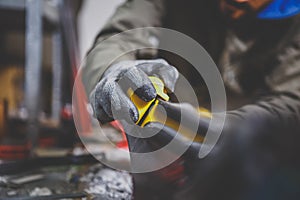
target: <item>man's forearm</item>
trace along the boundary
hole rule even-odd
[[[238,126],[239,128],[238,132],[243,132],[237,136],[233,136],[237,141],[237,143],[242,149],[246,146],[257,149],[265,149],[261,151],[269,152],[271,157],[281,164],[285,164],[288,162],[300,162],[297,153],[300,149],[298,143],[300,136],[300,95],[296,93],[286,92],[281,93],[266,97],[254,104],[245,106],[237,110],[228,112],[229,117],[238,119],[239,123],[234,123],[229,126],[233,127]]]
[[[89,53],[86,59],[85,65],[83,68],[83,74],[82,78],[88,96],[97,83],[106,69],[112,64],[122,60],[132,60],[136,59],[137,53],[137,49],[146,48],[156,48],[149,39],[157,33],[147,30],[139,29],[126,34],[118,34],[131,29],[146,27],[154,27],[161,26],[161,22],[163,15],[163,0],[156,0],[152,1],[148,0],[131,0],[133,1],[128,1],[119,7],[100,33],[96,39],[92,49]],[[156,52],[152,52],[154,57]]]

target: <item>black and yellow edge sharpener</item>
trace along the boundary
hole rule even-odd
[[[196,135],[196,137],[191,137],[196,134],[190,132],[189,127],[180,126],[180,122],[178,122],[163,114],[157,109],[160,101],[169,101],[169,97],[167,93],[167,89],[166,89],[162,80],[154,76],[150,76],[149,78],[153,85],[157,93],[157,97],[148,102],[141,99],[136,95],[132,89],[127,90],[127,94],[136,107],[138,111],[139,117],[136,124],[142,127],[146,126],[149,123],[154,122],[158,122],[167,126],[177,131],[181,130],[180,133],[188,139],[191,139],[197,142],[203,142],[204,137],[200,135]],[[212,117],[211,113],[207,110],[203,108],[198,108],[199,115],[208,118]]]

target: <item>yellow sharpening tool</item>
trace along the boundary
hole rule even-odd
[[[150,76],[149,78],[151,81],[157,93],[157,97],[152,100],[148,102],[146,102],[141,99],[136,95],[132,89],[129,89],[127,93],[131,100],[134,104],[138,110],[139,118],[136,124],[142,126],[140,127],[144,127],[146,124],[154,121],[158,121],[156,120],[155,119],[154,111],[157,106],[159,102],[159,98],[163,99],[161,100],[169,101],[169,97],[164,86],[164,84],[160,79],[156,77]]]
[[[167,126],[181,133],[185,138],[190,139],[197,142],[203,142],[204,136],[199,134],[194,137],[196,133],[192,133],[189,129],[189,127],[185,127],[180,124],[177,120],[172,119],[172,117],[168,117],[167,114],[160,109],[159,104],[162,101],[169,101],[169,96],[167,95],[167,91],[162,80],[156,77],[151,76],[149,77],[157,93],[157,97],[150,101],[146,102],[141,99],[136,95],[132,89],[128,89],[127,93],[131,100],[135,105],[139,113],[139,117],[136,124],[143,127],[149,123],[154,122],[158,122]],[[203,108],[198,108],[198,112],[201,117],[211,118],[211,113],[207,110]]]

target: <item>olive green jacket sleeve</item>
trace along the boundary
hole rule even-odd
[[[271,122],[270,126],[275,127],[279,130],[279,126],[284,130],[280,130],[284,137],[279,137],[282,143],[290,145],[289,149],[297,145],[292,145],[294,140],[299,139],[300,135],[299,133],[300,129],[300,39],[299,41],[300,31],[299,26],[300,22],[300,18],[297,17],[288,35],[289,37],[283,39],[288,39],[285,46],[278,52],[277,56],[278,64],[265,78],[267,83],[271,90],[263,95],[252,105],[247,105],[236,111],[236,113],[244,119],[255,118],[262,121],[267,120]],[[272,127],[267,127],[270,131]],[[290,140],[289,143],[285,141]]]
[[[147,57],[154,57],[157,52],[153,49],[158,46],[156,38],[158,33],[153,30],[145,29],[141,29],[144,27],[160,27],[164,11],[163,0],[129,0],[118,7],[114,15],[110,19],[97,37],[91,50],[88,54],[82,69],[82,78],[85,89],[88,96],[100,79],[105,70],[114,62],[124,60],[133,60],[137,58],[138,54],[142,54],[141,52],[148,54]],[[124,33],[123,32],[134,28],[135,30]],[[150,51],[149,48],[153,48]]]

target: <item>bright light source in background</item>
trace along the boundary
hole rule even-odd
[[[91,47],[94,41],[96,36],[105,24],[109,18],[114,13],[117,6],[124,2],[125,0],[84,0],[81,10],[78,16],[78,34],[80,53],[80,59],[82,60],[87,52]]]

